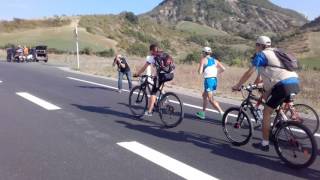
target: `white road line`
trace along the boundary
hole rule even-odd
[[[86,83],[95,85],[108,88],[117,90],[118,88],[111,86],[106,85],[93,82],[84,80],[71,77],[66,77],[69,79],[77,81],[84,82]],[[202,107],[186,103],[183,103],[183,105],[189,107],[202,110]],[[216,110],[212,109],[207,109],[207,111],[215,113],[219,114],[217,113],[220,113]],[[313,136],[320,137],[320,134],[317,133]],[[234,114],[232,114],[229,116],[236,117],[238,116]],[[178,103],[177,101],[169,100],[174,103]],[[123,91],[127,92],[131,92],[128,90],[123,90]],[[250,120],[253,122],[255,122],[255,120],[253,119]]]
[[[172,172],[186,179],[191,180],[216,180],[218,179],[214,177],[201,171],[194,168],[184,163],[174,159],[164,154],[146,146],[138,142],[134,141],[130,142],[122,142],[116,143],[120,146],[136,154],[141,156],[146,159]]]
[[[61,109],[61,108],[48,102],[37,97],[25,92],[17,92],[16,94],[36,104],[44,108],[44,109],[51,110],[57,110]]]
[[[69,79],[81,82],[84,82],[89,84],[96,85],[102,87],[108,88],[111,89],[117,90],[119,89],[115,87],[102,84],[93,82],[80,79],[71,77],[66,77]],[[127,92],[131,92],[128,90],[123,89],[123,91]]]

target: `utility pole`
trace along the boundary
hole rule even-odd
[[[76,25],[74,33],[76,40],[76,44],[77,58],[77,70],[80,70],[80,66],[79,53],[79,49],[78,34],[78,29],[77,25]]]

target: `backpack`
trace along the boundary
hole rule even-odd
[[[159,81],[164,82],[171,81],[174,77],[174,71],[175,67],[173,59],[169,54],[163,52],[159,52],[154,58],[155,62],[155,67],[156,67],[159,78]]]
[[[283,51],[282,49],[274,49],[274,52],[277,57],[284,66],[285,67],[274,66],[270,65],[271,67],[275,67],[285,69],[289,71],[294,71],[298,70],[299,66],[298,64],[298,60],[292,55]]]

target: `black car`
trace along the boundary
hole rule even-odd
[[[39,62],[37,61],[42,61],[46,62],[48,61],[47,46],[43,45],[38,45],[40,46],[36,46],[34,52],[35,56],[34,56],[36,61]]]

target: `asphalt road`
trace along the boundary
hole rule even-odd
[[[267,153],[253,149],[251,143],[260,141],[261,132],[256,131],[250,143],[241,147],[233,147],[225,138],[221,125],[221,116],[211,111],[206,115],[210,118],[204,121],[196,119],[194,113],[199,110],[193,107],[184,106],[185,118],[178,127],[171,129],[163,129],[157,114],[142,121],[132,118],[128,106],[128,92],[118,93],[111,87],[116,87],[116,82],[111,80],[63,71],[55,67],[39,63],[21,64],[0,62],[0,96],[1,102],[0,115],[0,180],[94,180],[111,179],[129,180],[156,179],[162,180],[173,179],[247,179],[320,179],[320,162],[318,158],[314,164],[306,169],[298,171],[286,167],[279,159],[273,148]],[[179,94],[183,102],[197,106],[201,106],[201,99]],[[48,110],[48,104],[42,103],[40,99],[59,108]],[[223,103],[224,110],[231,105]],[[30,97],[39,104],[30,101]]]

